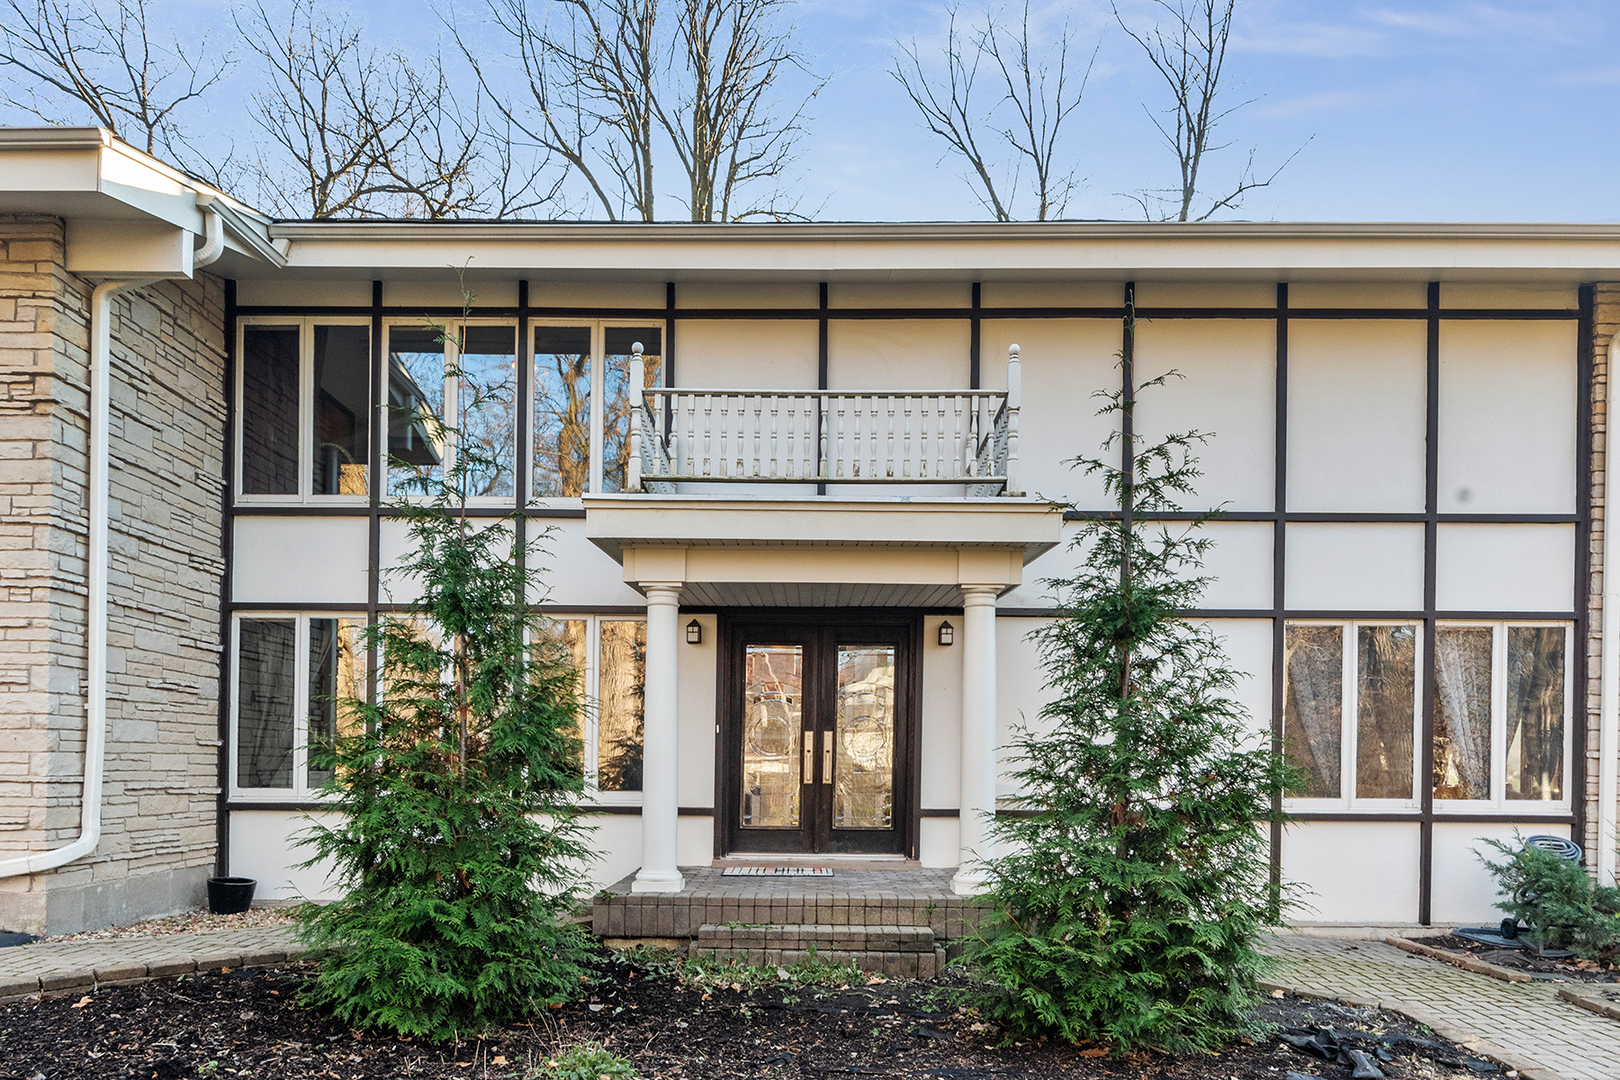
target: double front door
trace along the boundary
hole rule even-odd
[[[725,852],[903,854],[908,849],[914,732],[913,644],[916,628],[909,622],[806,621],[732,622],[729,627],[721,729],[723,830],[721,842]]]

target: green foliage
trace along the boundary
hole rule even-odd
[[[585,1043],[570,1047],[567,1051],[548,1060],[543,1066],[529,1071],[527,1080],[635,1080],[639,1075],[631,1063],[597,1044]]]
[[[314,853],[308,864],[332,864],[346,893],[329,906],[306,905],[300,912],[301,934],[311,945],[331,949],[306,997],[352,1025],[441,1040],[508,1020],[575,994],[582,980],[583,933],[561,921],[577,905],[584,882],[576,869],[589,857],[574,804],[579,787],[579,675],[529,603],[532,572],[511,521],[476,528],[466,515],[468,488],[487,463],[468,439],[441,479],[422,481],[423,498],[393,506],[407,523],[414,552],[395,570],[419,597],[405,614],[367,626],[363,642],[381,658],[379,700],[342,700],[343,726],[335,738],[308,747],[313,767],[329,771],[335,821],[315,825],[299,841]],[[456,431],[429,412],[414,417],[442,442]]]
[[[1191,431],[1150,445],[1128,432],[1137,387],[1100,396],[1121,427],[1102,450],[1119,454],[1115,462],[1080,457],[1073,464],[1103,478],[1118,514],[1088,518],[1073,546],[1085,559],[1075,576],[1048,580],[1060,604],[1058,616],[1031,634],[1041,651],[1049,696],[1039,725],[1018,728],[1010,756],[1026,816],[996,818],[991,826],[1001,855],[987,866],[1000,913],[982,931],[976,958],[996,988],[980,1004],[1016,1038],[1052,1034],[1071,1041],[1097,1040],[1121,1050],[1150,1047],[1176,1052],[1215,1048],[1246,1029],[1265,962],[1256,945],[1261,932],[1278,919],[1280,896],[1269,885],[1269,857],[1263,829],[1290,775],[1289,765],[1253,732],[1231,694],[1237,677],[1210,628],[1177,617],[1195,604],[1206,580],[1198,575],[1209,540],[1197,532],[1198,521],[1170,520],[1199,475],[1193,451],[1207,436]]]
[[[1496,906],[1530,929],[1530,940],[1541,947],[1569,949],[1586,960],[1613,963],[1620,959],[1620,889],[1599,885],[1578,865],[1550,851],[1524,846],[1516,835],[1514,847],[1489,838],[1483,841],[1507,858],[1495,863],[1482,853],[1477,853],[1495,878],[1505,897]]]
[[[683,957],[662,950],[636,949],[625,952],[626,959],[640,965],[650,977],[671,977],[684,988],[707,993],[725,989],[747,992],[782,986],[813,987],[842,987],[864,985],[873,979],[853,962],[835,963],[812,955],[790,966],[763,966],[750,964],[733,958],[717,958],[706,955]]]

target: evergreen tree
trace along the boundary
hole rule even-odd
[[[1072,547],[1085,555],[1076,574],[1048,581],[1060,605],[1055,617],[1031,635],[1040,648],[1049,695],[1038,725],[1018,728],[1009,754],[1026,815],[996,818],[992,832],[1003,855],[987,865],[999,914],[985,931],[980,958],[995,987],[983,1004],[1016,1037],[1049,1034],[1126,1049],[1148,1047],[1178,1052],[1215,1048],[1246,1028],[1265,961],[1256,944],[1278,910],[1261,822],[1269,820],[1290,773],[1285,762],[1249,730],[1243,709],[1231,698],[1237,676],[1210,628],[1181,618],[1202,593],[1201,560],[1210,543],[1178,505],[1200,476],[1194,451],[1208,436],[1192,431],[1149,444],[1133,431],[1137,390],[1162,386],[1167,376],[1135,385],[1127,351],[1122,390],[1098,395],[1118,428],[1102,449],[1116,460],[1076,458],[1075,467],[1102,478],[1117,512],[1087,517]]]
[[[586,941],[580,929],[562,922],[579,901],[584,880],[578,869],[590,857],[574,799],[582,784],[579,753],[580,686],[568,653],[528,601],[533,572],[515,520],[475,528],[466,506],[492,465],[473,439],[464,439],[448,469],[421,468],[415,485],[425,498],[397,501],[391,512],[407,521],[413,553],[391,572],[408,581],[418,598],[404,614],[368,626],[364,640],[381,658],[378,701],[341,701],[347,730],[308,747],[313,767],[332,773],[327,787],[337,822],[316,825],[300,841],[315,852],[307,866],[330,864],[346,890],[340,901],[300,909],[304,940],[330,950],[306,997],[352,1025],[444,1039],[512,1019],[577,993]],[[442,447],[457,440],[458,428],[426,409],[407,417]],[[499,393],[454,370],[466,416]]]

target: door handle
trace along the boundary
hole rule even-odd
[[[814,732],[808,730],[803,732],[803,758],[801,784],[814,784]]]
[[[826,784],[832,784],[833,760],[833,733],[830,729],[822,731],[823,739],[823,766],[821,783]]]

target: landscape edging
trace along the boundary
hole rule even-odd
[[[51,971],[42,976],[10,978],[0,983],[0,1005],[36,1000],[44,996],[61,996],[76,992],[91,992],[103,986],[125,985],[225,968],[259,967],[301,960],[313,954],[315,950],[292,946],[288,948],[247,952],[212,952],[188,959],[172,958],[143,962],[102,963],[99,969],[107,977],[98,979],[97,969],[90,967],[65,971]],[[141,975],[134,975],[134,968],[139,968]]]
[[[1451,964],[1463,970],[1495,978],[1510,983],[1524,983],[1533,981],[1532,977],[1527,974],[1426,945],[1395,935],[1391,935],[1384,938],[1384,943],[1412,954],[1419,955]]]

